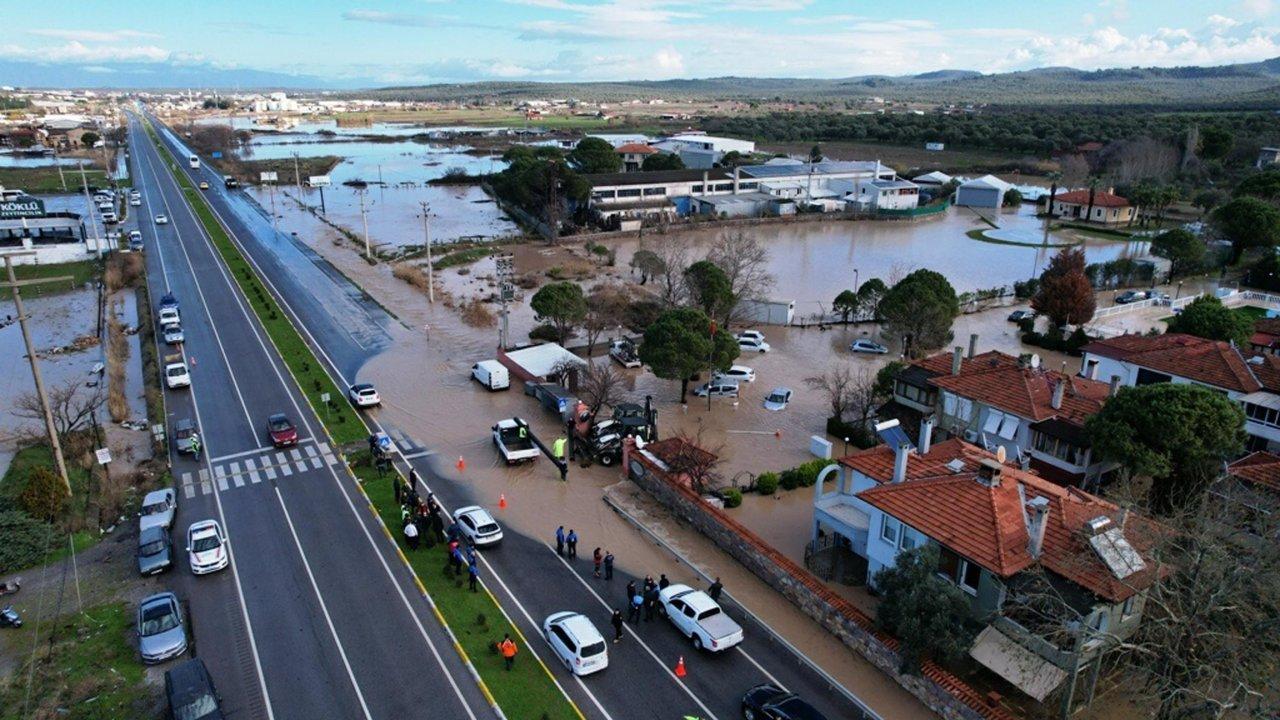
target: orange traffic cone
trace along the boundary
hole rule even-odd
[[[465,462],[462,456],[460,455],[456,464],[456,468],[460,471],[465,470]]]
[[[782,433],[781,429],[776,429],[774,434],[776,438],[780,439]]]
[[[499,509],[507,509],[507,502],[505,499],[505,494],[500,494],[500,497],[498,505]]]
[[[675,675],[679,678],[684,678],[687,674],[684,660],[682,655],[678,660],[674,670]]]

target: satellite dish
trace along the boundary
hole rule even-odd
[[[1006,461],[1007,454],[1006,449],[1003,445],[997,446],[996,454],[996,458],[999,463],[1004,464]]]

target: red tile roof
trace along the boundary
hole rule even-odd
[[[1016,357],[997,351],[990,351],[978,354],[971,358],[962,357],[961,366],[961,374],[996,369],[1006,367],[1018,367],[1018,361]],[[952,369],[953,353],[941,353],[913,362],[912,364],[937,375],[950,374]]]
[[[966,373],[963,369],[959,375],[944,375],[929,379],[931,384],[965,398],[972,399],[1032,421],[1039,421],[1055,417],[1081,425],[1086,418],[1100,411],[1109,391],[1109,384],[1041,368],[1018,367],[1014,365]],[[1051,406],[1054,387],[1059,383],[1065,383],[1066,387],[1060,407],[1056,409]]]
[[[718,458],[716,454],[701,448],[677,436],[645,444],[643,448],[665,464],[670,466],[682,460],[704,465],[712,463]]]
[[[857,496],[1002,578],[1008,578],[1033,566],[1037,561],[1028,550],[1029,539],[1022,505],[1025,499],[1048,498],[1049,506],[1044,543],[1038,562],[1046,569],[1077,584],[1111,602],[1120,602],[1150,585],[1167,571],[1152,560],[1149,552],[1159,532],[1158,524],[1075,488],[1064,488],[1033,474],[1004,465],[999,482],[989,485],[979,481],[976,472],[965,470],[871,487]],[[1122,579],[1116,577],[1090,546],[1082,533],[1087,521],[1106,515],[1147,562],[1145,568]],[[978,448],[971,446],[967,454],[983,454]]]
[[[1082,348],[1083,352],[1134,364],[1153,370],[1229,390],[1249,393],[1262,389],[1263,385],[1239,351],[1228,342],[1210,340],[1186,334],[1170,333],[1156,336],[1138,335],[1125,335],[1091,342]]]
[[[1130,206],[1130,202],[1123,197],[1104,191],[1095,191],[1093,201],[1094,207],[1112,207],[1117,208]],[[1055,196],[1055,202],[1087,206],[1089,202],[1089,190],[1079,190],[1060,194]]]
[[[1232,463],[1227,466],[1228,473],[1245,481],[1280,492],[1280,455],[1267,452],[1255,452]]]
[[[907,479],[912,480],[945,474],[951,471],[945,466],[957,458],[965,464],[964,469],[969,472],[976,472],[980,460],[991,455],[956,438],[932,444],[928,454],[924,456],[913,454],[907,466]],[[878,445],[839,459],[839,464],[855,470],[878,483],[887,483],[892,480],[895,461],[895,451],[887,445]]]
[[[640,143],[626,143],[616,148],[616,152],[620,154],[653,154],[660,151],[646,144]]]

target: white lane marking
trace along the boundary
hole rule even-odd
[[[256,455],[271,448],[261,446],[257,448],[241,452],[210,458],[210,462],[217,463],[252,455]]]
[[[277,474],[275,469],[272,465],[267,465],[264,472],[268,480],[277,480]]]
[[[337,634],[336,629],[322,594],[319,589],[305,552],[302,546],[289,512],[278,487],[274,490],[291,535],[301,558],[312,588],[338,650],[344,666],[355,691],[365,718],[372,720],[372,717],[345,651],[344,647]]]
[[[295,448],[290,451],[290,455],[294,461],[301,460],[302,456],[300,450]]]
[[[287,462],[278,466],[282,474],[287,477],[292,475],[293,471]]]
[[[236,487],[244,487],[244,478],[240,471],[239,464],[233,461],[230,465],[230,476]]]
[[[195,487],[192,485],[184,482],[183,486],[184,496],[188,499],[192,499],[195,495]]]
[[[365,517],[356,507],[347,489],[332,466],[328,466],[330,476],[339,490],[383,568],[423,639],[427,644],[434,658],[450,684],[470,720],[476,720],[476,716],[453,676],[452,670],[456,665],[446,664],[426,630],[404,591],[399,580],[393,574],[381,548],[365,523]],[[223,264],[220,260],[217,265],[226,282],[232,289],[232,293],[261,348],[267,356],[272,368],[308,432],[313,433],[310,422],[302,411],[296,396],[297,388],[287,382],[278,364],[278,359],[272,355],[245,307],[241,296],[229,277]],[[201,236],[212,249],[211,241],[202,227],[198,225]],[[281,464],[281,469],[286,475],[290,474],[289,465]],[[224,220],[222,224],[229,237],[234,237]],[[259,277],[269,282],[254,263]],[[283,508],[283,501],[277,487],[277,493]],[[216,210],[210,206],[214,213],[221,219]]]
[[[629,624],[624,624],[624,628],[640,645],[646,652],[664,671],[673,681],[677,683],[708,717],[715,720],[715,715],[672,670],[670,666],[661,659]],[[557,558],[583,587],[607,610],[612,611],[613,607],[598,594],[593,587],[582,578],[564,558],[548,545],[544,545],[548,551],[555,554]]]
[[[407,461],[431,456],[437,454],[435,451],[423,450],[407,454],[403,454],[402,458]]]
[[[258,471],[253,459],[251,458],[245,460],[246,472],[248,473],[250,481],[255,484],[261,482],[261,475]]]

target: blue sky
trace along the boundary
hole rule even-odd
[[[625,80],[733,76],[841,77],[868,74],[905,74],[947,68],[997,72],[1053,65],[1093,68],[1141,65],[1204,65],[1246,62],[1280,56],[1280,0],[917,0],[910,2],[847,0],[615,0],[401,0],[397,2],[190,0],[78,0],[66,12],[34,12],[30,3],[0,0],[0,14],[23,20],[0,35],[0,58],[72,64],[103,72],[110,64],[134,62],[202,63],[391,83],[493,80]]]

